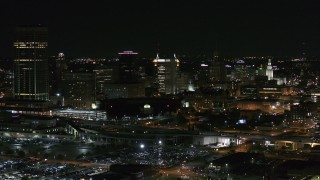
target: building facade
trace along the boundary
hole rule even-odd
[[[119,58],[119,82],[122,83],[135,83],[139,81],[139,69],[137,61],[137,57],[138,53],[137,52],[129,51],[118,52]]]
[[[273,69],[271,63],[271,58],[270,60],[269,58],[267,67],[266,71],[266,75],[268,78],[268,80],[272,80],[273,78]]]
[[[16,28],[16,36],[15,40],[13,44],[14,48],[14,93],[13,95],[15,99],[20,100],[49,100],[48,71],[47,53],[48,41],[47,42],[48,31],[46,27],[38,26],[28,26],[26,27],[20,27]]]
[[[158,86],[158,89],[159,93],[168,94],[176,94],[177,90],[177,80],[179,68],[180,61],[177,59],[175,55],[174,54],[174,58],[170,59],[160,59],[158,55],[157,56],[153,61],[154,66],[156,69],[156,82]]]
[[[213,59],[211,63],[210,72],[210,80],[213,82],[224,82],[226,79],[226,71],[225,64],[218,55],[216,51]]]
[[[63,86],[62,95],[64,96],[65,100],[64,102],[66,106],[70,106],[77,109],[91,109],[91,105],[95,100],[95,74],[93,73],[80,73],[68,72],[63,74],[62,81],[62,88]]]

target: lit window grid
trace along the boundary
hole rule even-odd
[[[15,48],[22,49],[42,49],[47,48],[48,45],[47,42],[15,42],[14,45]]]

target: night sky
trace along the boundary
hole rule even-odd
[[[146,1],[118,0],[0,0],[0,58],[12,58],[12,46],[14,26],[21,25],[43,24],[49,27],[49,54],[53,55],[61,51],[70,57],[88,56],[93,57],[106,57],[115,56],[118,51],[125,50],[134,50],[145,56],[153,56],[158,50],[161,54],[170,55],[174,53],[192,55],[205,54],[211,57],[216,45],[223,56],[264,56],[268,55],[277,56],[299,56],[302,51],[302,42],[306,44],[305,48],[308,56],[320,56],[320,2],[303,0],[297,1],[266,1],[262,2],[243,0],[234,1],[226,0],[217,1],[211,0],[152,0]]]

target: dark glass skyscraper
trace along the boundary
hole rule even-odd
[[[120,57],[119,58],[119,82],[122,83],[137,83],[139,78],[139,70],[136,60],[137,62],[137,57],[138,53],[137,52],[129,51],[124,51],[119,53],[118,53]]]
[[[14,98],[21,100],[49,100],[48,75],[48,70],[47,51],[48,43],[47,39],[48,35],[48,31],[46,27],[38,26],[24,26],[16,28],[16,36],[15,40],[13,44],[14,48]]]

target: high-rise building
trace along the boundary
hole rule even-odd
[[[67,72],[63,74],[62,79],[62,95],[64,96],[65,100],[65,105],[80,109],[91,109],[91,105],[95,100],[95,74],[91,72],[90,73],[84,72]]]
[[[118,70],[115,66],[109,65],[108,66],[106,65],[102,66],[100,65],[96,67],[95,68],[93,71],[95,74],[95,85],[96,99],[104,99],[106,96],[106,87],[114,83],[118,80]]]
[[[249,70],[247,66],[245,61],[243,60],[238,60],[234,65],[234,70],[233,68],[232,76],[231,80],[237,81],[238,82],[239,81],[243,83],[247,83],[249,80],[250,79],[249,74]]]
[[[144,97],[145,95],[145,90],[144,83],[130,83],[122,84],[116,83],[114,84],[108,84],[105,88],[106,97],[109,99],[126,98],[137,98]]]
[[[201,61],[198,67],[196,68],[195,69],[194,77],[195,81],[197,84],[197,85],[201,87],[204,86],[210,82],[210,69],[209,62],[207,61]]]
[[[24,26],[16,28],[16,37],[13,44],[14,48],[14,98],[18,100],[49,100],[48,74],[47,49],[48,45],[47,36],[48,38],[48,31],[46,27],[38,26]]]
[[[291,103],[290,108],[289,117],[294,123],[294,121],[299,122],[299,121],[301,122],[305,120],[306,118],[307,113],[307,109],[305,105],[301,103],[296,101],[296,102]]]
[[[257,76],[265,76],[266,74],[266,72],[262,64],[259,64],[261,65],[257,68],[256,73]]]
[[[210,70],[210,80],[214,82],[221,82],[225,81],[226,77],[226,71],[225,64],[218,55],[217,51],[214,52],[214,57],[211,63]]]
[[[138,54],[137,52],[129,51],[125,51],[118,53],[119,57],[119,82],[122,83],[134,83],[138,82],[139,78],[139,69],[137,65],[136,59]]]
[[[156,68],[156,79],[158,87],[158,91],[161,93],[168,94],[176,94],[177,90],[177,81],[178,73],[180,62],[176,57],[174,54],[174,58],[170,59],[160,59],[158,55],[157,56],[153,61],[154,65]]]
[[[269,58],[267,67],[266,71],[266,75],[268,78],[268,80],[272,80],[273,78],[273,69],[271,63],[271,58],[270,60]]]
[[[4,97],[7,98],[12,98],[13,94],[13,77],[14,77],[12,72],[3,70],[0,70],[0,99]]]
[[[53,56],[50,60],[49,58],[49,85],[50,89],[49,90],[49,94],[52,96],[60,95],[62,91],[62,77],[64,72],[66,72],[67,68],[67,64],[66,62],[64,53],[59,52],[57,56]]]

